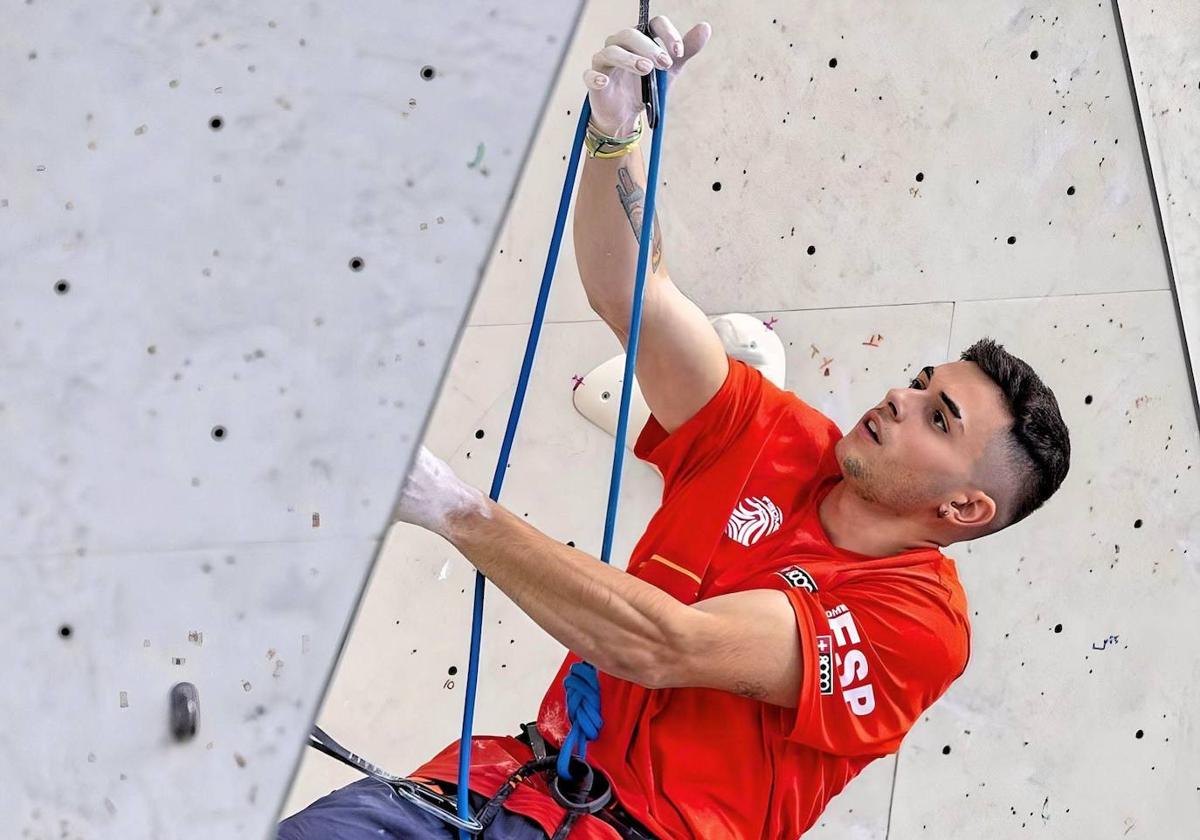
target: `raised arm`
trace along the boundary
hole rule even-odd
[[[695,414],[719,389],[729,369],[725,350],[706,315],[674,285],[666,269],[659,219],[663,205],[658,202],[645,293],[636,375],[649,408],[669,433]],[[608,159],[586,157],[575,207],[573,232],[577,265],[591,307],[610,327],[623,346],[627,347],[640,234],[645,203],[646,168],[640,146],[620,157]],[[592,109],[591,125],[600,133],[614,137],[632,136],[642,118],[641,77],[667,62],[673,81],[684,64],[704,46],[712,31],[707,23],[696,24],[682,39],[666,17],[655,17],[650,26],[666,48],[631,28],[608,37],[605,48],[593,56],[591,68],[584,73]]]

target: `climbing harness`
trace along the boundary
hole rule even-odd
[[[309,735],[308,746],[338,760],[391,787],[399,795],[423,810],[436,816],[460,830],[472,834],[480,833],[486,826],[478,820],[469,816],[464,819],[452,813],[455,802],[409,779],[395,776],[345,748],[326,733],[318,726],[314,725]]]
[[[538,774],[545,773],[551,775],[551,795],[569,812],[553,835],[553,840],[566,838],[578,817],[584,813],[592,814],[614,828],[623,840],[656,840],[653,834],[624,809],[611,794],[611,788],[602,775],[598,776],[582,761],[572,758],[585,778],[580,788],[590,793],[590,786],[600,781],[599,794],[582,805],[577,801],[578,797],[564,792],[554,774],[558,756],[536,728],[536,722],[522,724],[522,733],[516,738],[531,748],[534,758],[515,772],[486,804],[477,816],[464,820],[451,813],[456,801],[410,779],[395,776],[345,748],[316,725],[310,734],[309,746],[346,764],[383,783],[417,806],[460,830],[475,834],[484,831],[500,812],[503,804],[520,783]]]
[[[627,840],[653,840],[653,835],[623,810],[613,797],[610,780],[586,763],[587,745],[598,737],[602,726],[598,677],[594,666],[585,662],[574,663],[564,681],[571,728],[558,754],[552,754],[533,724],[522,725],[536,758],[515,772],[477,816],[472,816],[469,798],[469,775],[486,580],[483,574],[477,571],[460,752],[456,813],[450,808],[453,800],[411,780],[393,776],[343,747],[314,725],[309,745],[391,786],[401,797],[458,829],[460,840],[482,832],[519,782],[546,771],[552,796],[568,811],[552,840],[563,840],[579,817],[589,813],[609,823]],[[630,326],[602,549],[600,560],[610,563],[640,332],[643,299],[653,227],[667,89],[667,72],[657,69],[641,79],[647,123],[654,130],[648,169]],[[577,174],[580,155],[591,111],[586,94],[580,113],[524,358],[490,491],[491,500],[498,502],[523,404],[543,322]],[[653,38],[649,25],[649,0],[640,0],[638,30]]]

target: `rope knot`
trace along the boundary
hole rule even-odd
[[[561,778],[572,780],[569,761],[579,746],[579,759],[586,761],[587,745],[597,738],[603,725],[600,702],[600,690],[597,672],[594,666],[586,662],[579,662],[572,665],[564,682],[568,715],[572,726],[557,758],[557,772]]]

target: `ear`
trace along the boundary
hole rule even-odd
[[[987,526],[995,517],[997,510],[996,502],[987,494],[979,490],[972,490],[940,504],[938,514],[939,518],[969,528],[975,529]]]

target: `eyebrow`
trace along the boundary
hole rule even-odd
[[[955,418],[962,422],[961,412],[957,403],[950,398],[945,392],[940,392],[940,396],[943,401],[950,412]],[[934,374],[934,366],[927,366],[922,369],[922,373],[926,375],[929,382],[931,382]]]

